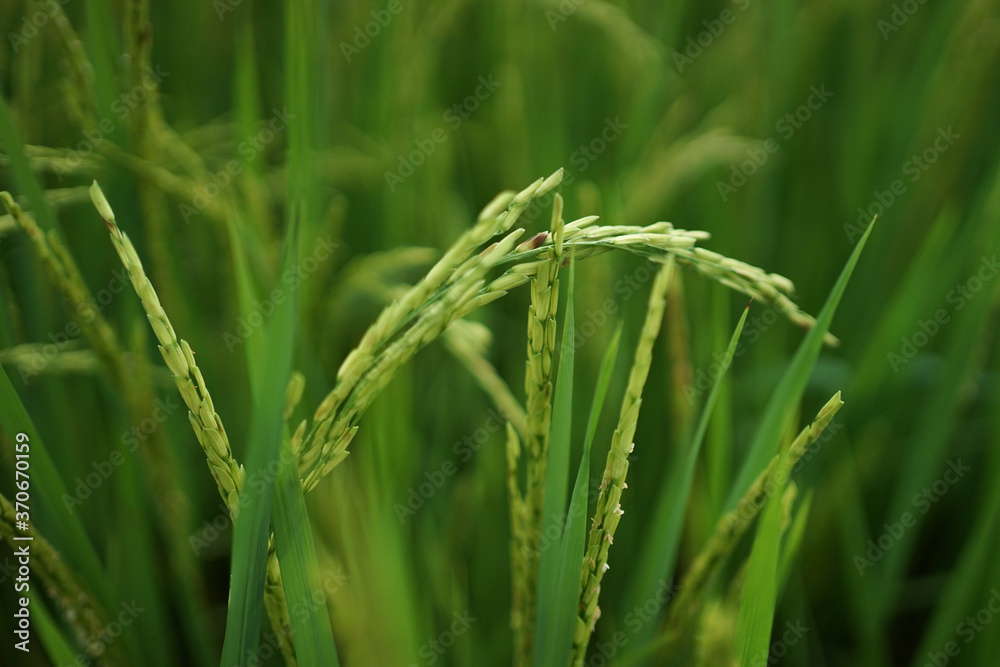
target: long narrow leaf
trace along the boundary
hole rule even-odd
[[[661,580],[670,575],[674,568],[684,523],[685,511],[702,445],[723,379],[731,364],[750,308],[748,303],[730,339],[721,368],[705,403],[694,435],[685,456],[683,465],[670,472],[662,487],[649,529],[649,535],[630,580],[626,609],[632,609],[654,596]],[[646,623],[638,635],[643,639],[648,639],[656,629],[656,623]]]
[[[566,664],[568,660],[572,626],[575,616],[575,605],[570,601],[568,610],[565,605],[567,584],[562,577],[567,545],[563,539],[563,528],[567,519],[565,510],[571,442],[574,356],[573,334],[575,330],[573,297],[574,269],[571,265],[566,312],[553,403],[549,452],[545,478],[545,499],[542,523],[542,552],[539,559],[537,625],[534,663],[540,667],[546,665]],[[571,594],[576,595],[575,581]]]
[[[335,667],[339,664],[325,598],[318,602],[313,598],[317,591],[323,591],[319,567],[296,461],[289,440],[285,438],[282,444],[282,464],[276,481],[273,519],[277,549],[285,592],[290,608],[301,612],[290,615],[295,642],[296,656],[303,667]]]
[[[79,663],[69,641],[63,634],[57,623],[52,617],[42,601],[41,596],[33,593],[32,597],[31,616],[33,622],[36,626],[41,643],[53,665],[74,665]]]
[[[777,471],[770,483],[763,490],[767,499],[755,537],[746,574],[746,582],[737,620],[735,650],[740,666],[756,665],[767,659],[774,614],[777,601],[779,558],[781,550],[782,522],[784,495],[793,467],[807,446],[823,432],[843,404],[838,391],[820,411],[813,423],[802,431],[789,447],[780,456]]]
[[[813,489],[810,489],[800,503],[783,543],[777,578],[779,587],[779,595],[787,582],[801,546],[810,515],[814,494]]]
[[[44,518],[39,527],[65,558],[72,563],[105,606],[109,606],[110,596],[107,576],[94,547],[79,517],[62,499],[70,497],[49,453],[18,395],[14,389],[4,368],[0,365],[0,422],[10,438],[20,432],[27,434],[30,444],[31,468],[32,509],[34,516]]]
[[[266,354],[260,368],[260,385],[281,388],[268,400],[262,399],[255,408],[250,427],[245,466],[247,479],[256,480],[257,484],[247,484],[240,499],[241,510],[235,519],[229,605],[222,663],[223,667],[246,664],[246,660],[256,653],[262,615],[274,476],[266,474],[266,469],[277,461],[282,437],[283,391],[290,377],[294,334],[295,301],[294,293],[277,306],[271,322],[260,334],[267,337]],[[298,241],[294,222],[287,239],[283,270],[293,266]]]
[[[47,200],[38,182],[30,168],[23,144],[6,101],[0,98],[0,143],[8,160],[17,186],[27,197],[32,213],[40,228],[44,231],[55,229],[57,225]]]
[[[735,650],[739,663],[742,667],[757,664],[767,659],[777,595],[777,573],[781,539],[782,497],[785,485],[778,482],[774,493],[767,502],[755,538],[746,575],[746,583],[737,621]]]
[[[727,511],[732,508],[777,450],[781,435],[796,410],[837,308],[859,258],[874,227],[874,222],[867,229],[858,242],[828,297],[814,324],[800,345],[786,372],[772,394],[745,461],[736,479],[724,508]]]

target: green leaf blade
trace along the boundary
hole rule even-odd
[[[875,225],[873,222],[865,231],[850,256],[814,324],[800,345],[788,368],[772,394],[747,456],[733,485],[723,510],[728,512],[743,495],[754,479],[774,455],[780,442],[781,433],[793,416],[823,344],[823,340],[832,322],[834,315],[856,265]]]

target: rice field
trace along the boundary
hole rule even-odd
[[[856,0],[678,3],[577,0],[331,2],[14,0],[0,7],[0,596],[0,665],[423,666],[427,665],[789,667],[994,665],[1000,656],[1000,385],[998,379],[1000,208],[1000,2],[864,4]]]

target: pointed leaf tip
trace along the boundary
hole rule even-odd
[[[95,179],[90,188],[90,193],[91,199],[103,221],[110,231],[113,231],[115,227],[115,218],[114,213],[97,181]]]

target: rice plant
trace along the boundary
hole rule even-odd
[[[0,605],[5,619],[0,664],[25,665],[625,665],[990,665],[1000,653],[1000,571],[991,557],[997,533],[995,340],[1000,202],[994,72],[1000,6],[989,0],[952,7],[801,3],[713,5],[599,2],[267,3],[17,2],[0,9],[7,44],[0,61]]]

